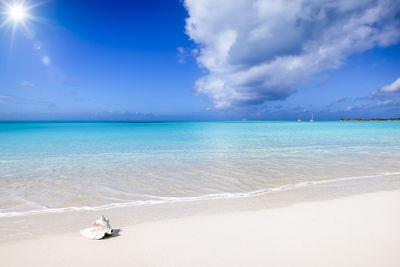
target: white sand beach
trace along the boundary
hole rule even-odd
[[[124,209],[116,209],[103,212],[111,215],[111,225],[120,230],[116,236],[98,241],[87,240],[79,235],[79,229],[62,233],[50,233],[0,242],[0,252],[1,266],[400,266],[400,190],[372,192],[316,201],[308,201],[276,208],[243,210],[186,216],[170,219],[164,219],[125,225],[123,221],[116,220],[118,213],[122,218]],[[46,228],[45,216],[40,216],[43,223],[42,230]],[[54,215],[68,217],[68,214]]]

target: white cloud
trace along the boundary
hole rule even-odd
[[[33,83],[28,81],[25,81],[20,83],[19,82],[18,87],[23,88],[29,88],[34,87],[37,85]]]
[[[395,98],[399,96],[400,96],[400,78],[399,78],[392,83],[385,86],[384,86],[378,90],[372,92],[370,96],[367,98],[372,99],[378,99]]]
[[[50,57],[46,56],[43,56],[42,58],[42,62],[45,66],[49,66],[51,64],[51,60]]]
[[[6,95],[0,95],[0,104],[7,103],[8,103],[8,101],[10,97]]]
[[[348,56],[378,46],[386,46],[396,43],[400,38],[400,29],[398,16],[400,11],[400,2],[396,0],[357,0],[353,1],[343,0],[230,0],[185,0],[184,4],[189,13],[186,23],[186,32],[199,47],[197,58],[198,64],[207,70],[207,74],[198,80],[195,85],[197,92],[209,96],[218,108],[228,107],[234,104],[257,104],[269,100],[283,99],[294,93],[296,85],[310,80],[313,74],[329,69],[339,68]]]
[[[186,62],[187,52],[185,48],[181,47],[177,47],[178,55],[178,63],[184,63]]]
[[[178,55],[178,63],[186,63],[186,59],[189,57],[196,57],[198,54],[198,49],[196,48],[192,49],[194,48],[177,47]]]
[[[399,78],[391,84],[385,86],[380,89],[379,91],[383,93],[400,93],[400,78]]]
[[[392,100],[381,100],[383,101],[379,101],[371,103],[360,104],[352,106],[348,106],[348,107],[344,109],[344,111],[359,110],[372,110],[376,108],[381,108],[396,107],[400,106],[400,101]]]

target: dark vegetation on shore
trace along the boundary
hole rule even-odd
[[[339,119],[342,121],[400,121],[400,118],[373,118],[369,119],[355,118],[351,118],[345,119],[342,117]]]

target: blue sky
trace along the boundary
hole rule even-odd
[[[39,119],[99,120],[222,119],[308,119],[313,112],[315,119],[337,119],[341,117],[400,117],[400,81],[396,83],[400,76],[400,5],[398,1],[381,0],[329,1],[296,0],[291,2],[259,0],[237,0],[230,2],[220,0],[152,1],[105,1],[52,0],[46,1],[24,1],[26,7],[35,6],[28,11],[29,17],[17,23],[14,35],[12,28],[14,21],[2,23],[9,18],[7,7],[21,1],[2,1],[0,36],[0,120]]]

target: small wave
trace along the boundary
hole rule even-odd
[[[88,211],[105,210],[115,208],[135,206],[149,205],[171,203],[176,202],[195,201],[209,199],[223,199],[238,198],[258,196],[268,192],[288,190],[291,189],[311,185],[337,182],[342,181],[382,177],[385,176],[400,175],[400,172],[386,173],[388,172],[376,175],[343,177],[323,180],[307,180],[297,183],[265,188],[246,192],[229,192],[210,194],[200,196],[180,197],[163,197],[161,196],[145,195],[156,199],[150,200],[138,200],[127,202],[110,203],[105,205],[93,206],[68,207],[60,208],[47,208],[18,212],[0,212],[0,217],[6,217],[28,215],[44,213],[52,213],[74,211]]]

